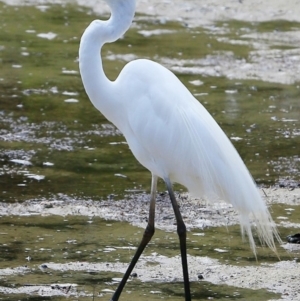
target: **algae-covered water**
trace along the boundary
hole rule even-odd
[[[0,188],[0,200],[3,206],[31,200],[37,201],[52,198],[65,198],[118,201],[128,195],[150,192],[150,174],[134,159],[121,133],[92,106],[84,91],[78,70],[78,48],[81,34],[92,19],[99,18],[90,9],[71,5],[10,6],[0,2]],[[212,27],[190,28],[179,22],[157,22],[143,15],[137,15],[132,27],[120,41],[105,46],[102,52],[105,71],[110,80],[116,78],[125,63],[136,58],[148,58],[159,62],[172,70],[214,117],[232,141],[258,184],[263,185],[298,185],[300,177],[299,141],[300,137],[299,104],[300,89],[297,80],[293,80],[288,71],[298,62],[297,44],[293,39],[277,40],[271,37],[277,32],[290,34],[297,31],[299,24],[295,22],[275,21],[261,23],[245,22],[218,22]],[[79,262],[129,262],[142,234],[142,229],[124,223],[88,217],[33,215],[24,209],[23,216],[0,216],[1,229],[0,254],[1,261],[0,300],[59,300],[69,294],[72,300],[96,300],[102,296],[108,299],[110,292],[104,289],[115,290],[114,278],[121,277],[121,273],[107,272],[41,269],[41,264]],[[224,228],[207,230],[204,238],[194,239],[197,235],[189,239],[189,247],[191,256],[211,256],[226,263],[243,265],[255,261],[246,244],[241,247],[238,226],[228,231]],[[122,300],[183,300],[182,282],[164,283],[131,279]],[[221,300],[246,299],[249,294],[257,301],[276,297],[265,290],[249,290],[194,281],[192,285],[193,300],[216,299]],[[156,234],[156,238],[146,251],[146,257],[156,252],[170,258],[178,254],[177,235],[159,230]],[[276,256],[262,255],[268,263],[276,262]],[[216,249],[228,248],[229,252],[212,252]],[[61,283],[63,287],[51,287],[51,283]],[[274,207],[275,218],[282,212]],[[165,190],[164,184],[159,182],[159,191]],[[184,191],[184,187],[174,186],[179,192]],[[25,271],[10,271],[21,266]],[[77,289],[64,283],[78,284]],[[28,292],[17,288],[34,288]],[[289,234],[288,230],[282,229],[282,234]],[[193,277],[197,278],[198,271],[194,271]]]
[[[42,195],[63,193],[102,198],[110,194],[123,195],[125,189],[138,189],[149,190],[149,173],[133,157],[121,134],[92,106],[84,91],[78,71],[78,47],[81,34],[90,21],[95,18],[87,9],[73,6],[13,7],[1,4],[2,29],[0,34],[1,76],[0,80],[1,102],[1,176],[4,187],[2,195],[4,201],[19,201]],[[109,78],[114,79],[127,61],[133,58],[145,57],[164,63],[172,69],[178,69],[178,76],[215,118],[233,142],[258,184],[274,184],[286,178],[299,181],[299,154],[297,146],[299,142],[299,87],[296,83],[289,85],[258,80],[231,80],[224,76],[218,76],[218,66],[229,64],[233,56],[238,61],[246,60],[254,46],[244,37],[245,45],[225,43],[224,39],[233,40],[243,32],[269,32],[271,27],[292,31],[296,24],[285,22],[271,22],[259,25],[237,22],[217,25],[222,30],[219,36],[201,28],[188,29],[177,23],[156,24],[137,15],[137,21],[122,40],[105,46],[103,51],[104,67]],[[186,69],[199,66],[204,72],[190,75]],[[169,32],[148,36],[155,29]],[[29,161],[29,165],[15,163],[13,159]],[[205,74],[210,68],[212,75]]]

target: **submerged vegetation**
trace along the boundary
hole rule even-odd
[[[93,216],[58,216],[42,217],[26,210],[29,199],[48,208],[56,205],[48,200],[55,198],[58,204],[67,200],[116,200],[126,198],[149,191],[150,175],[133,157],[121,133],[93,108],[84,91],[78,71],[78,47],[81,34],[92,19],[97,18],[89,9],[71,5],[10,6],[0,3],[0,171],[1,201],[4,207],[24,202],[24,212],[20,210],[20,216],[1,216],[1,234],[0,255],[1,259],[0,286],[8,291],[31,284],[52,283],[79,283],[76,293],[83,296],[80,300],[92,300],[95,286],[97,297],[105,294],[107,288],[115,289],[116,273],[108,272],[97,273],[91,268],[80,272],[71,270],[57,271],[40,266],[45,262],[67,264],[75,261],[120,263],[129,261],[142,233],[139,228],[118,222],[105,221]],[[275,31],[293,33],[299,24],[290,22],[276,21],[261,23],[233,22],[217,22],[213,28],[189,28],[178,22],[168,22],[161,24],[146,16],[137,15],[134,25],[121,41],[105,46],[103,50],[104,67],[109,78],[114,79],[127,61],[137,58],[149,58],[157,61],[174,71],[184,83],[214,117],[233,142],[257,183],[261,185],[298,185],[300,177],[299,141],[300,137],[299,104],[300,89],[298,83],[285,81],[284,67],[292,67],[292,56],[297,60],[297,45],[290,39],[281,41],[271,38]],[[192,256],[211,256],[225,264],[243,265],[253,263],[254,259],[247,245],[242,246],[238,227],[232,225],[228,234],[226,228],[205,230],[205,234],[194,232],[188,241]],[[132,279],[123,298],[145,300],[151,293],[151,300],[161,299],[182,300],[181,284],[166,285]],[[246,299],[249,293],[254,300],[264,300],[277,297],[263,290],[253,291],[203,283],[200,290],[196,281],[191,285],[197,299],[213,297],[219,300]],[[177,255],[177,237],[169,232],[157,231],[156,239],[146,252],[147,256],[156,256],[155,252],[168,257]],[[25,290],[17,292],[19,300],[51,300],[51,294],[41,297],[28,297]],[[299,211],[297,207],[288,208],[275,205],[272,213],[279,217],[285,209]],[[65,299],[66,291],[55,288],[55,300]],[[271,263],[278,259],[268,255],[261,255],[264,261]],[[148,266],[159,264],[149,257]],[[295,214],[285,216],[296,223]],[[290,234],[287,229],[281,229],[282,236]],[[184,191],[184,187],[174,186],[178,192]],[[35,288],[34,294],[41,291],[47,288]],[[160,183],[159,190],[165,191],[164,184]],[[81,207],[76,203],[74,209],[80,211]],[[7,268],[12,274],[2,272]],[[135,290],[137,282],[141,290]],[[48,284],[49,292],[54,290]],[[13,293],[11,300],[17,298]]]

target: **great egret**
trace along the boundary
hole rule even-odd
[[[123,133],[133,154],[141,164],[151,171],[152,175],[151,194],[148,224],[146,228],[141,242],[124,276],[111,300],[118,300],[123,288],[137,261],[154,233],[155,205],[157,182],[158,177],[162,178],[166,184],[177,221],[177,231],[179,236],[181,253],[186,301],[191,301],[186,250],[186,228],[180,213],[172,188],[172,183],[176,182],[182,184],[195,196],[200,196],[213,201],[223,200],[232,204],[239,213],[242,233],[246,232],[252,249],[255,255],[255,245],[251,230],[250,215],[255,222],[260,240],[265,243],[276,252],[274,236],[280,241],[275,227],[268,210],[257,189],[250,174],[232,144],[215,121],[202,105],[198,102],[174,74],[159,64],[149,60],[143,59],[134,60],[125,66],[115,81],[110,81],[106,76],[103,70],[101,57],[99,52],[104,44],[114,42],[124,34],[130,26],[134,17],[136,0],[106,0],[112,12],[108,21],[94,20],[86,29],[81,39],[79,53],[79,66],[82,79],[86,92],[94,106]]]

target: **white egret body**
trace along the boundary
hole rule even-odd
[[[181,249],[186,297],[187,301],[191,300],[189,289],[185,245],[185,228],[172,189],[172,182],[183,184],[194,196],[204,197],[209,201],[223,200],[232,204],[239,213],[242,231],[247,233],[252,250],[255,254],[255,245],[251,230],[250,217],[254,220],[258,231],[259,238],[276,252],[273,235],[280,241],[268,210],[258,191],[252,178],[240,157],[231,143],[219,126],[207,111],[192,95],[173,73],[159,64],[149,60],[141,59],[130,62],[123,69],[115,81],[110,81],[106,76],[103,70],[100,51],[105,43],[113,42],[122,36],[129,28],[133,19],[135,10],[135,0],[106,0],[112,11],[111,18],[107,21],[95,20],[86,29],[81,39],[79,54],[79,63],[81,76],[86,91],[94,106],[123,133],[133,154],[141,164],[151,171],[152,175],[151,200],[148,226],[146,230],[140,247],[112,300],[117,301],[127,279],[137,260],[154,232],[154,222],[155,200],[157,178],[161,177],[166,182],[176,216]]]

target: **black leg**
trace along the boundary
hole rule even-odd
[[[155,231],[155,227],[154,223],[155,217],[155,205],[156,197],[157,181],[157,177],[153,175],[152,174],[151,196],[149,213],[149,217],[148,224],[143,235],[142,241],[141,242],[131,262],[118,287],[110,301],[118,301],[118,300],[125,285],[140,256],[151,239]]]
[[[187,259],[186,238],[186,227],[183,221],[174,193],[172,187],[172,185],[169,179],[164,179],[167,187],[173,208],[175,215],[177,223],[177,232],[179,237],[181,254],[182,261],[183,275],[184,280],[185,296],[185,300],[187,301],[191,301],[190,287],[188,269]]]

